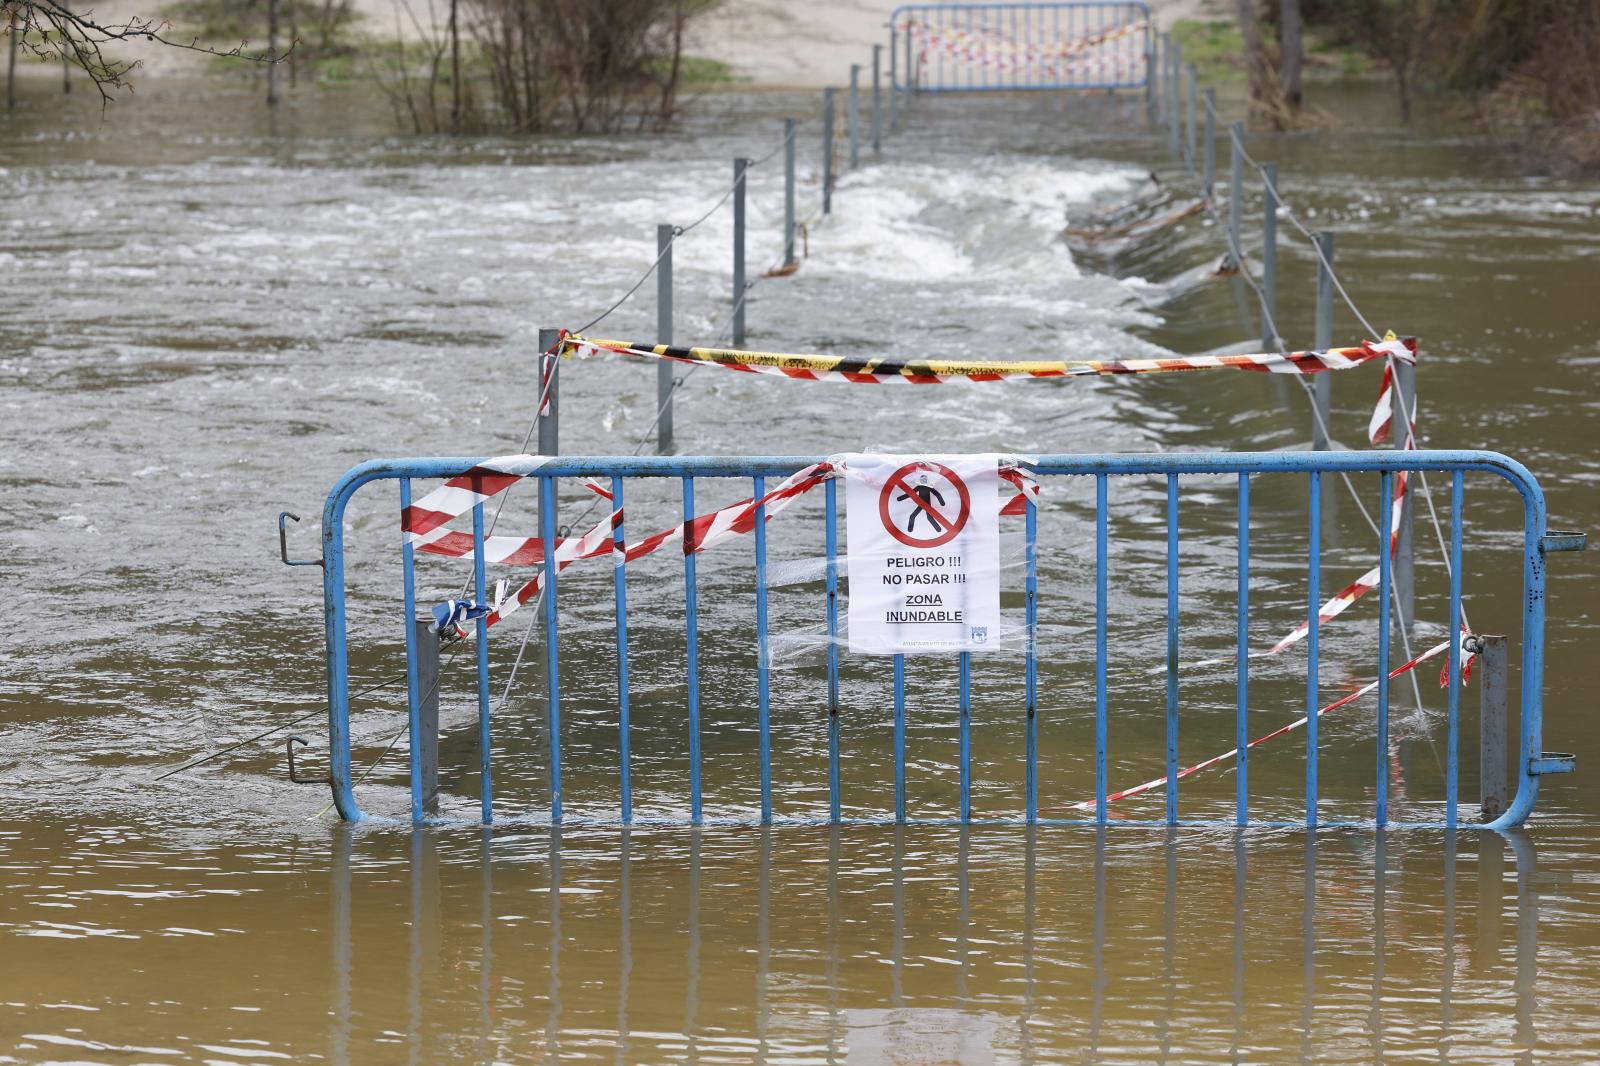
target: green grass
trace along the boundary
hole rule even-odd
[[[1233,19],[1221,20],[1181,20],[1175,23],[1171,31],[1173,40],[1181,46],[1184,61],[1195,64],[1201,84],[1242,80],[1245,75],[1242,61],[1243,43],[1237,24]]]
[[[679,79],[685,85],[696,85],[730,84],[748,79],[736,77],[730,64],[707,57],[684,55],[679,59]],[[650,69],[651,76],[666,78],[671,72],[671,57],[662,57],[652,63]]]

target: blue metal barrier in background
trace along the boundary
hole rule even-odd
[[[891,16],[892,91],[938,92],[1137,89],[1148,85],[1155,50],[1149,7],[1135,0],[1080,0],[1076,2],[1007,3],[923,3],[898,6]]]
[[[1516,797],[1487,829],[1520,825],[1534,808],[1541,775],[1571,770],[1571,758],[1542,752],[1542,719],[1545,552],[1582,548],[1582,535],[1547,532],[1543,491],[1523,465],[1498,453],[1473,451],[1384,451],[1380,452],[1214,453],[1043,456],[1028,467],[1048,492],[1047,477],[1093,478],[1096,503],[1094,790],[1092,815],[1077,820],[1041,817],[1037,769],[1039,714],[1035,632],[1038,622],[1037,519],[1032,507],[1026,511],[1024,697],[1017,722],[1026,734],[1023,809],[1015,817],[984,822],[1043,824],[1107,823],[1107,752],[1111,729],[1108,684],[1108,481],[1129,476],[1165,476],[1167,508],[1166,804],[1164,820],[1139,824],[1318,825],[1318,608],[1320,604],[1320,481],[1322,474],[1379,474],[1380,529],[1388,531],[1394,477],[1400,470],[1438,472],[1451,478],[1450,541],[1453,560],[1447,632],[1460,633],[1463,480],[1468,473],[1493,475],[1515,486],[1523,501],[1523,606],[1520,737]],[[1178,671],[1179,483],[1184,474],[1234,477],[1238,557],[1236,799],[1233,819],[1206,823],[1178,818],[1177,744],[1180,710]],[[1306,677],[1305,816],[1292,823],[1251,821],[1248,771],[1248,651],[1251,478],[1258,475],[1300,476],[1307,490],[1309,636]],[[607,479],[619,509],[627,479],[679,479],[685,519],[693,517],[698,478],[741,479],[759,499],[767,478],[784,478],[820,460],[814,457],[561,457],[549,459],[528,477],[538,488],[548,581],[542,605],[544,652],[551,681],[547,694],[550,821],[563,821],[558,582],[549,563],[556,538],[557,479]],[[323,514],[323,561],[330,724],[330,781],[339,813],[349,821],[364,817],[353,791],[349,714],[345,572],[345,510],[359,489],[378,480],[398,480],[400,507],[409,506],[413,480],[460,476],[483,460],[455,457],[373,461],[353,468],[331,489]],[[892,818],[841,819],[840,656],[831,639],[827,655],[829,817],[804,823],[906,823],[906,698],[904,657],[893,656],[895,801]],[[767,546],[761,514],[754,525],[757,703],[752,712],[759,732],[760,804],[749,825],[797,821],[774,817],[769,710],[770,639],[767,624]],[[1461,664],[1458,641],[1448,655],[1448,761],[1443,822],[1390,823],[1387,802],[1388,684],[1377,686],[1377,771],[1371,824],[1457,826]],[[684,558],[690,823],[701,823],[699,645],[695,554]],[[628,613],[625,568],[616,566],[614,582],[620,808],[613,822],[633,823],[629,738]],[[481,820],[494,821],[487,630],[480,619],[476,634]],[[819,606],[830,639],[839,634],[837,498],[833,481],[824,484],[825,597]],[[970,679],[967,655],[960,656],[960,823],[973,822],[970,800]],[[416,638],[407,639],[412,735],[427,693],[419,691]],[[407,625],[415,615],[414,559],[409,544],[402,551]],[[426,820],[419,763],[412,753],[413,820]],[[1381,679],[1392,670],[1387,624],[1382,624],[1375,667]],[[473,515],[474,559],[482,560],[485,530],[481,502]],[[1390,601],[1388,553],[1375,543],[1381,557],[1379,603]],[[487,597],[483,564],[473,566],[479,601]],[[618,524],[613,537],[622,543],[625,527]]]

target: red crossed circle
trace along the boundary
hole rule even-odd
[[[934,548],[947,543],[959,535],[970,517],[971,503],[969,492],[963,481],[949,468],[941,464],[919,460],[903,466],[890,475],[881,491],[879,505],[881,520],[886,530],[899,542],[913,548]],[[921,500],[906,479],[907,475],[917,471],[925,471],[938,474],[948,480],[959,498],[956,516],[952,519]],[[928,538],[918,538],[896,526],[890,512],[890,498],[897,489],[909,496],[915,507],[926,512],[945,526],[944,530]]]

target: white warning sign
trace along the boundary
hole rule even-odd
[[[848,630],[850,651],[865,654],[930,653],[984,650],[998,643],[1000,622],[998,538],[999,456],[936,456],[852,455],[845,457],[848,552]]]

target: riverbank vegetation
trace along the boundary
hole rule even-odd
[[[1526,165],[1559,174],[1600,173],[1600,4],[1592,0],[1237,0],[1238,51],[1249,79],[1253,118],[1282,130],[1302,124],[1314,103],[1303,87],[1307,40],[1329,53],[1364,56],[1391,81],[1402,122],[1408,122],[1420,98],[1462,106],[1495,138],[1515,150]]]

